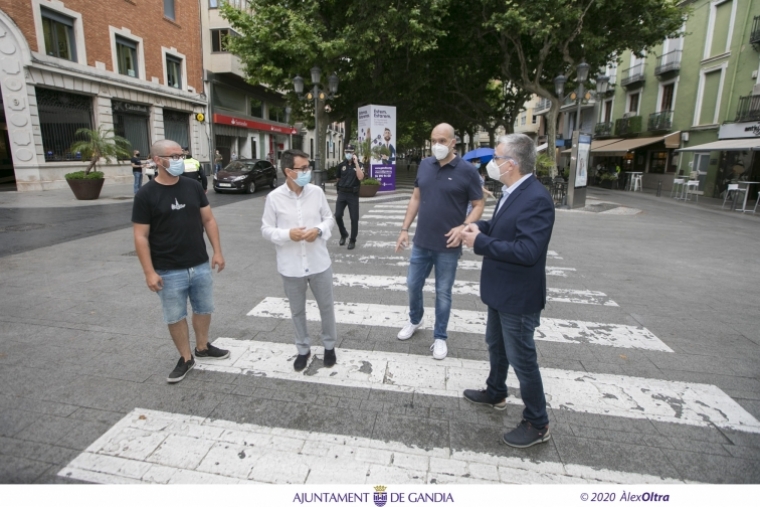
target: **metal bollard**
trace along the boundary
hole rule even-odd
[[[662,181],[658,182],[657,190],[656,192],[656,196],[659,197],[661,196],[662,186]]]

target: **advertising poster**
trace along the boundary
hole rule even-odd
[[[395,190],[396,162],[396,106],[368,105],[358,109],[358,119],[359,143],[369,138],[371,151],[369,175],[380,181],[380,191],[388,191]]]
[[[586,135],[582,135],[579,137],[576,169],[576,174],[574,187],[577,188],[586,187],[588,178],[588,169],[590,153],[591,137]]]

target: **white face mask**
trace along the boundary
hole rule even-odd
[[[442,160],[446,158],[449,154],[449,147],[442,144],[436,143],[431,147],[431,151],[437,160]]]
[[[496,180],[500,180],[500,178],[503,174],[499,165],[498,166],[493,158],[492,160],[488,162],[486,168],[489,178]]]

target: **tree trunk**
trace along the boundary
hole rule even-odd
[[[96,165],[99,159],[98,157],[93,157],[90,162],[87,168],[86,169],[85,174],[89,174]]]
[[[560,104],[559,99],[553,96],[544,97],[550,99],[552,104],[550,109],[546,116],[547,149],[546,153],[554,159],[554,166],[551,172],[552,177],[554,177],[558,174],[557,169],[558,163],[556,149],[556,133],[557,121]]]

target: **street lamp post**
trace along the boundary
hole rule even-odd
[[[582,101],[585,94],[584,84],[588,77],[588,73],[590,65],[583,60],[577,67],[577,73],[576,77],[579,89],[578,91],[577,104],[576,130],[581,131],[582,119],[581,121],[582,113]]]
[[[325,178],[325,172],[320,165],[320,158],[319,154],[320,148],[318,111],[319,105],[319,101],[333,98],[338,90],[339,79],[334,72],[328,79],[328,94],[319,88],[321,77],[321,69],[315,66],[310,70],[313,87],[312,91],[304,95],[304,80],[298,75],[293,79],[294,89],[300,100],[314,100],[314,109],[316,149],[315,157],[314,184],[321,186],[324,190]]]

